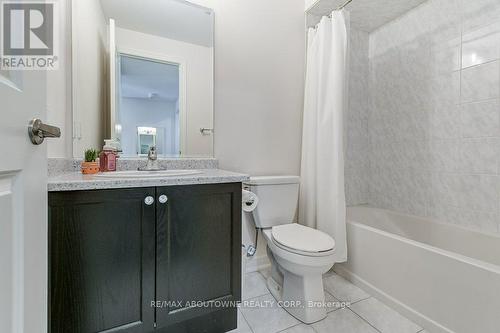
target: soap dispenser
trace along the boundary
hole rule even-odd
[[[116,171],[116,160],[118,156],[117,154],[117,150],[113,144],[114,140],[104,140],[105,143],[101,152],[99,156],[100,166],[100,171],[103,172]]]

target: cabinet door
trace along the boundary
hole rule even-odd
[[[154,301],[155,247],[155,208],[156,204],[154,188],[129,189],[49,193],[49,333],[83,332],[102,332],[108,330],[122,333],[149,332],[153,331],[154,319],[154,309],[150,303]],[[145,199],[148,195],[154,199],[151,205],[146,204]]]
[[[157,196],[166,195],[168,200],[165,204],[158,204],[157,215],[157,259],[156,292],[158,304],[156,311],[156,321],[159,332],[224,332],[236,327],[237,311],[233,304],[241,298],[241,183],[224,184],[180,186],[157,188]],[[219,302],[206,306],[187,306],[186,302],[205,302],[207,301],[226,301],[225,307]]]

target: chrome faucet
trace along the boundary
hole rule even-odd
[[[157,158],[156,146],[151,146],[148,153],[148,158],[146,166],[138,168],[139,171],[157,171],[164,170],[164,169],[160,167]]]

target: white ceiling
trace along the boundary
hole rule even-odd
[[[397,18],[412,9],[428,0],[353,0],[346,8],[350,13],[351,27],[368,32],[372,32],[387,23]],[[308,25],[311,26],[317,23],[320,17],[329,14],[346,1],[344,0],[319,0],[307,13],[311,14],[308,18]]]
[[[121,56],[120,67],[121,76],[120,89],[121,87],[120,96],[126,98],[131,98],[150,99],[160,101],[177,102],[179,94],[179,71],[178,66],[164,63],[150,61],[131,57]]]
[[[104,14],[107,19],[111,18],[115,19],[117,26],[123,28],[149,34],[182,41],[204,46],[213,46],[213,25],[214,15],[213,10],[203,7],[181,0],[100,0]]]

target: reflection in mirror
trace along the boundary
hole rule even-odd
[[[74,133],[73,150],[75,156],[80,156],[83,149],[90,148],[100,149],[103,139],[113,139],[122,156],[144,156],[153,144],[159,155],[166,157],[211,157],[213,153],[213,71],[214,57],[213,36],[214,14],[212,10],[181,0],[87,0],[76,1],[73,7],[73,106]],[[89,26],[88,21],[97,22],[94,26]]]
[[[158,155],[175,156],[181,152],[180,144],[179,75],[180,71],[179,64],[163,62],[157,59],[140,58],[119,53],[118,99],[115,121],[115,138],[121,145],[121,149],[124,155],[147,155],[150,147],[155,145]]]

